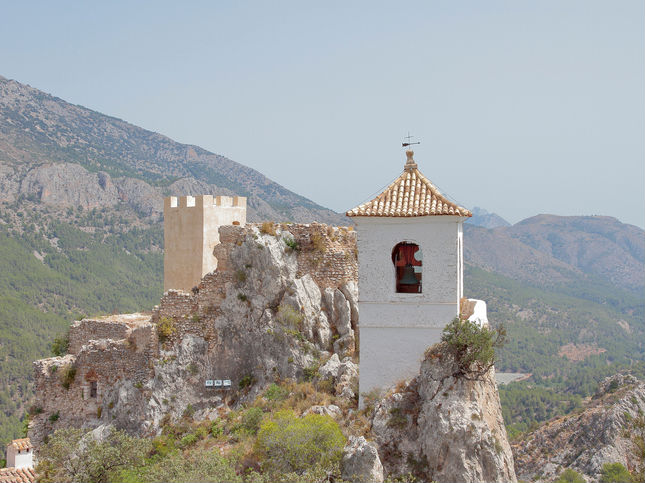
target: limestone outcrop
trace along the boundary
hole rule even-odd
[[[348,443],[344,449],[341,465],[342,480],[352,482],[377,483],[383,482],[384,478],[383,467],[379,458],[378,451],[375,444],[369,442],[363,437],[350,436]]]
[[[355,353],[352,314],[357,314],[355,232],[313,223],[309,225],[225,226],[220,229],[220,244],[215,248],[219,269],[206,275],[198,287],[190,293],[172,290],[167,292],[152,314],[125,314],[75,322],[70,329],[69,355],[36,361],[36,405],[40,410],[32,422],[31,437],[36,444],[57,427],[80,426],[90,429],[107,423],[140,435],[155,435],[164,423],[190,415],[199,419],[217,417],[218,410],[252,399],[272,381],[287,379],[302,379],[306,371],[312,373],[328,359],[337,364],[329,376],[338,394],[350,399],[357,397],[357,366],[352,359]]]
[[[459,371],[453,357],[442,344],[437,344],[427,351],[418,376],[407,384],[403,383],[375,405],[372,420],[372,431],[384,468],[389,476],[411,474],[423,481],[452,482],[516,482],[512,452],[507,439],[493,368],[477,380],[470,380],[458,375]]]
[[[607,463],[622,463],[630,472],[643,474],[645,467],[643,442],[645,438],[645,382],[639,381],[631,375],[618,374],[603,381],[598,392],[588,404],[584,411],[571,414],[548,422],[513,445],[517,472],[522,479],[533,481],[551,481],[559,476],[565,468],[571,468],[582,474],[590,481],[599,481],[601,474],[602,466]]]

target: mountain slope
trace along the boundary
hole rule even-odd
[[[645,290],[645,232],[636,226],[625,224],[612,217],[538,215],[508,227],[499,227],[490,230],[466,224],[464,249],[466,259],[478,267],[541,286],[553,287],[582,279],[590,283],[598,283],[640,294]]]
[[[492,228],[510,226],[510,223],[495,213],[491,213],[484,209],[480,207],[474,207],[471,209],[472,217],[466,220],[466,223],[491,229]]]
[[[87,175],[79,170],[79,166],[92,173],[105,172],[99,178],[107,185],[116,180],[128,191],[124,179],[138,179],[155,188],[158,194],[178,193],[178,190],[163,190],[177,180],[201,181],[200,194],[230,192],[249,197],[250,218],[302,221],[325,221],[341,223],[344,218],[283,187],[256,171],[224,157],[195,146],[178,143],[166,137],[80,106],[76,106],[26,85],[0,77],[0,185],[3,200],[12,201],[20,194],[40,196],[48,191],[44,186],[33,183],[34,179],[46,177],[48,173],[42,170],[29,174],[34,168],[47,164],[70,183],[76,180],[82,185]],[[71,164],[73,172],[66,172]]]

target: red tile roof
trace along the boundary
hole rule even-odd
[[[407,151],[407,161],[403,173],[380,194],[372,200],[362,204],[346,212],[346,216],[393,217],[409,217],[439,215],[448,215],[468,217],[473,216],[470,211],[448,200],[439,191],[418,169],[413,159],[413,151]]]
[[[20,451],[31,449],[32,447],[31,443],[29,438],[24,438],[20,439],[15,439],[8,445]]]
[[[13,468],[0,468],[0,483],[32,483],[36,481],[36,475],[33,469],[28,467],[22,468],[17,469],[12,467]]]

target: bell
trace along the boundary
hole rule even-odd
[[[419,283],[415,275],[414,269],[411,264],[407,264],[404,268],[403,272],[403,276],[401,278],[399,282],[400,285],[418,285]]]

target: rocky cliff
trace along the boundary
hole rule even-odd
[[[512,453],[506,435],[493,368],[476,380],[468,379],[461,375],[454,358],[442,343],[429,349],[421,366],[420,374],[408,384],[402,384],[375,406],[371,429],[380,454],[382,463],[387,473],[393,475],[411,474],[422,481],[455,482],[512,482],[516,480]]]
[[[603,381],[598,392],[583,409],[567,416],[552,420],[513,444],[517,473],[523,479],[534,481],[552,481],[566,468],[571,468],[581,473],[590,481],[599,481],[604,463],[620,463],[633,473],[643,475],[645,470],[645,383],[629,375],[618,374]]]

